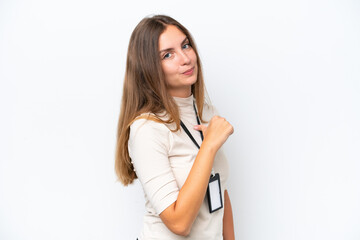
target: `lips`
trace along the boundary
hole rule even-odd
[[[185,75],[192,75],[194,71],[194,68],[196,67],[193,67],[189,69],[186,71],[182,73]]]

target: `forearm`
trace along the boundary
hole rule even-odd
[[[197,215],[205,196],[215,156],[216,152],[211,150],[204,144],[205,146],[201,148],[198,154],[191,170],[185,183],[181,189],[178,198],[175,211],[179,211],[180,215],[185,214],[184,218],[188,220],[186,221],[192,223],[195,219]]]
[[[223,227],[223,236],[224,240],[234,240],[235,238],[234,230],[233,217],[231,204],[229,196],[227,190],[225,190],[224,197],[224,208]]]
[[[178,195],[177,201],[170,206],[170,209],[166,209],[160,216],[169,229],[178,234],[184,235],[188,234],[202,204],[205,196],[216,152],[205,140],[200,149],[188,176]]]

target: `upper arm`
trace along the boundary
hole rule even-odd
[[[131,158],[137,177],[141,183],[147,198],[157,214],[159,214],[176,201],[178,195],[179,189],[177,184],[169,162],[168,154],[171,142],[169,131],[164,124],[154,122],[150,120],[141,119],[134,122],[131,127],[128,145],[130,158]]]

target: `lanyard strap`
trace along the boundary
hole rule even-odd
[[[183,128],[186,133],[196,146],[196,147],[200,149],[200,147],[190,132],[182,121],[180,120],[181,127]],[[200,122],[197,112],[195,105],[195,103],[193,104],[195,112],[198,125],[200,125]],[[214,176],[215,175],[214,168],[212,168],[211,175],[212,176]],[[202,141],[204,139],[202,131],[199,131],[201,136]]]
[[[180,121],[180,124],[182,128],[183,128],[185,132],[193,142],[196,146],[196,147],[200,149],[200,146],[199,145],[194,138],[190,132],[182,121]],[[197,112],[195,105],[195,103],[193,103],[193,105],[195,112],[198,125],[200,125],[200,122]],[[201,136],[202,141],[203,139],[203,135],[202,131],[199,131]]]
[[[200,121],[198,115],[195,105],[195,103],[193,103],[194,110],[195,112],[198,125],[200,125]],[[202,141],[204,137],[203,136],[203,132],[201,131],[199,131],[201,136]]]

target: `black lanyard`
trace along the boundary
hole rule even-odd
[[[180,119],[180,124],[181,126],[189,137],[197,147],[198,148],[200,149],[200,147],[190,132],[182,121]],[[195,103],[193,103],[193,105],[195,112],[198,125],[200,125],[200,122],[197,112],[195,105]],[[202,131],[199,131],[201,136],[202,141],[203,139],[203,135]]]

